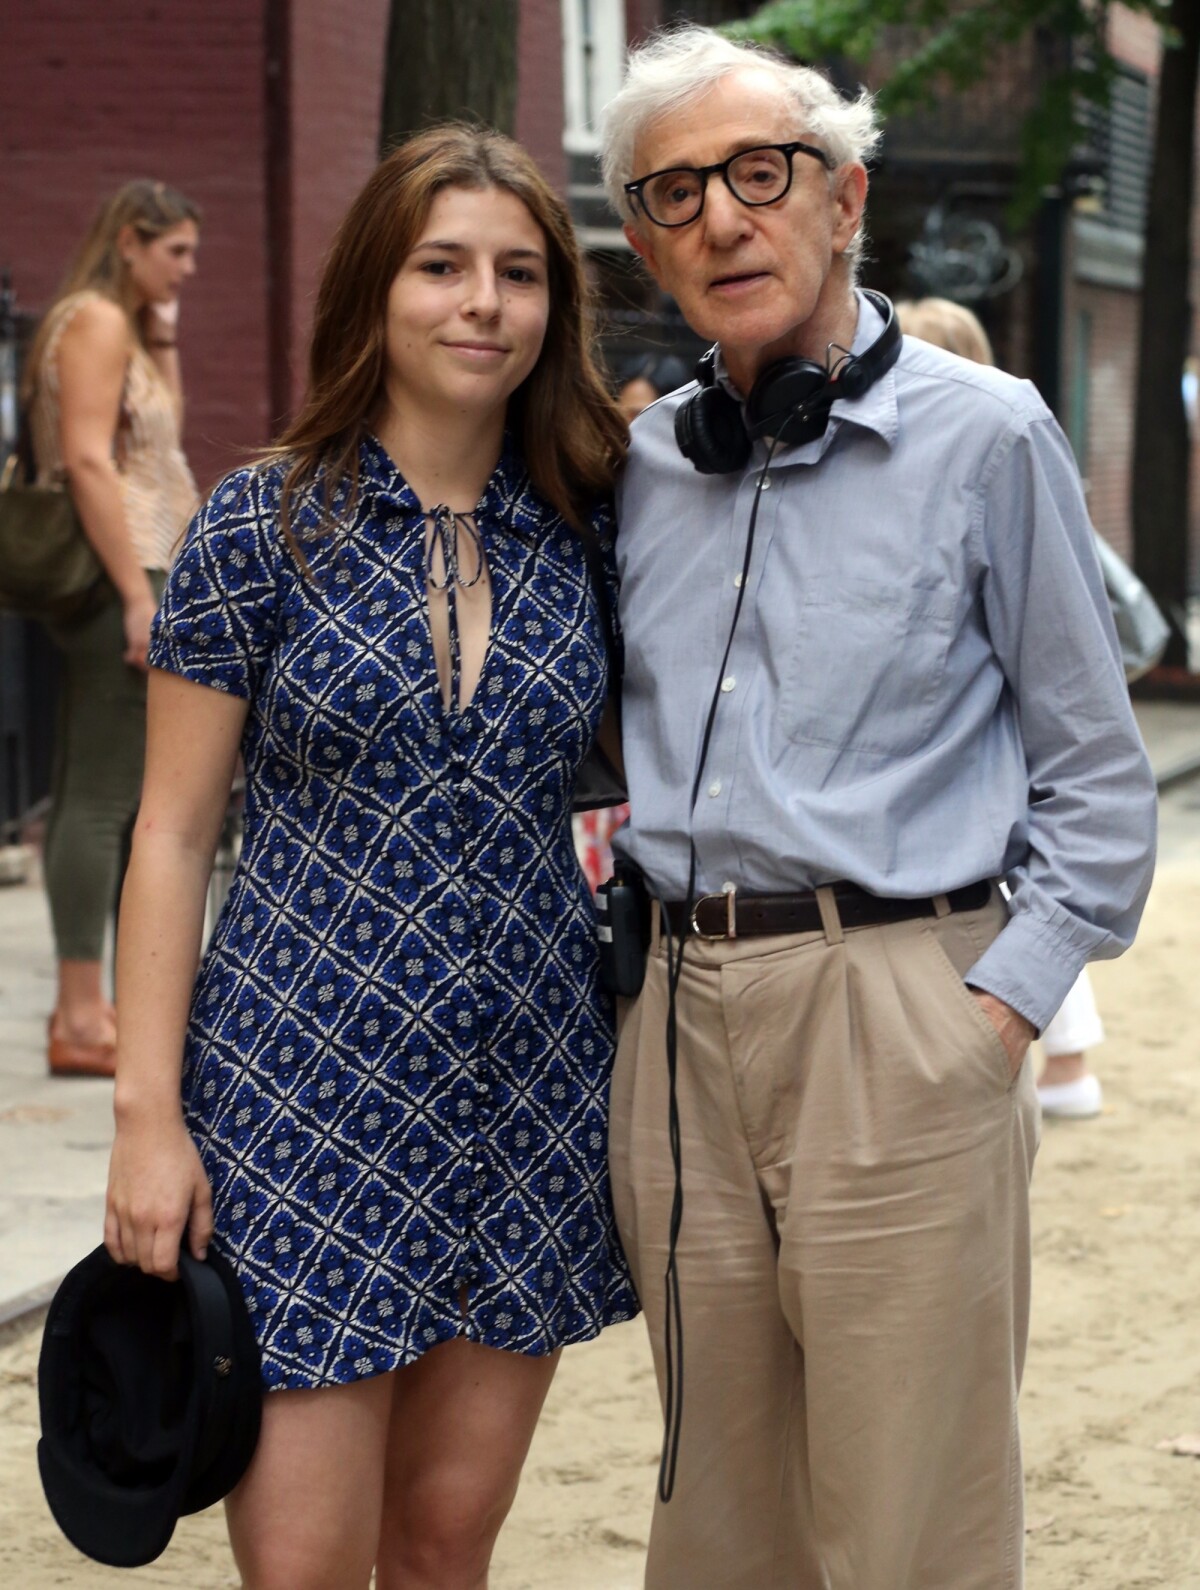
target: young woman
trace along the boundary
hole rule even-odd
[[[227,1506],[234,1552],[247,1590],[353,1590],[376,1568],[379,1590],[481,1587],[560,1349],[637,1310],[610,1211],[605,1154],[612,1016],[598,988],[591,899],[572,850],[569,811],[574,776],[596,730],[606,689],[606,643],[585,541],[609,552],[605,497],[627,436],[586,351],[583,277],[566,210],[520,148],[500,135],[451,124],[418,135],[382,162],[342,224],[318,296],[308,399],[271,462],[227,478],[197,518],[171,577],[153,643],[147,776],[122,909],[118,978],[122,1012],[106,1243],[116,1259],[170,1277],[183,1233],[197,1256],[211,1238],[238,1269],[262,1348],[266,1400],[259,1452]],[[239,870],[193,991],[206,880],[238,748],[247,766],[246,834]]]
[[[182,398],[175,331],[179,294],[196,267],[199,212],[189,199],[161,182],[129,182],[102,205],[32,346],[24,394],[40,482],[66,480],[84,529],[109,579],[105,597],[76,619],[49,627],[64,662],[44,870],[58,957],[58,991],[49,1029],[48,1067],[55,1074],[112,1075],[115,1061],[115,1012],[103,989],[101,967],[106,927],[115,900],[123,844],[137,807],[145,742],[146,649],[165,570],[197,503],[195,485],[180,448]]]

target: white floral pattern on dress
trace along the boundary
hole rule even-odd
[[[572,845],[569,810],[575,775],[600,719],[606,684],[606,650],[580,540],[533,491],[510,442],[476,512],[492,581],[492,632],[477,690],[464,710],[444,708],[427,620],[421,506],[376,441],[361,444],[358,506],[337,535],[305,542],[313,576],[306,578],[278,536],[280,466],[228,476],[193,523],[168,584],[151,651],[152,665],[248,699],[246,833],[238,870],[198,976],[183,1068],[186,1116],[213,1184],[217,1245],[237,1267],[263,1351],[264,1382],[273,1388],[330,1385],[389,1370],[454,1336],[539,1355],[638,1311],[615,1231],[606,1170],[607,1106],[614,1037],[611,1007],[598,985],[593,906]],[[611,561],[611,520],[601,511],[595,524]]]

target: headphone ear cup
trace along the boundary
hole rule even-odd
[[[829,385],[828,374],[822,366],[811,360],[790,357],[771,364],[756,379],[746,404],[746,427],[752,437],[777,433],[785,442],[796,438],[788,433],[787,421],[793,419],[792,430],[796,430],[795,416],[797,411],[820,403]]]
[[[745,466],[750,456],[751,442],[738,404],[720,387],[701,388],[676,410],[675,435],[680,451],[701,474],[730,473]]]
[[[837,377],[837,396],[853,401],[862,397],[872,384],[873,378],[871,373],[859,358],[850,358],[842,365]]]

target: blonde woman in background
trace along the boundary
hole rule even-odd
[[[984,328],[974,313],[964,306],[945,298],[928,297],[913,301],[896,302],[896,314],[903,332],[975,362],[994,367],[996,361],[990,341]]]
[[[116,893],[123,841],[137,807],[143,759],[147,652],[150,628],[172,552],[197,504],[196,487],[180,447],[182,400],[176,333],[179,292],[196,267],[199,211],[190,200],[160,182],[129,182],[101,206],[32,345],[23,393],[40,483],[66,481],[83,526],[108,578],[102,598],[77,620],[47,626],[63,662],[44,868],[58,961],[57,997],[49,1028],[48,1063],[52,1074],[113,1075],[117,1013],[103,991],[102,958],[107,921]]]
[[[1082,1119],[1098,1114],[1102,1107],[1102,1089],[1098,1078],[1088,1069],[1085,1051],[1104,1040],[1105,1033],[1086,968],[1072,987],[1057,1014],[1040,1036],[1046,1062],[1037,1086],[1043,1114]],[[977,363],[995,365],[995,357],[986,331],[970,309],[944,298],[930,297],[896,304],[896,313],[903,332]]]

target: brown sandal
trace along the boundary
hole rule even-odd
[[[50,1035],[48,1045],[48,1065],[51,1076],[78,1076],[111,1077],[115,1076],[115,1043],[84,1043],[72,1042]]]

